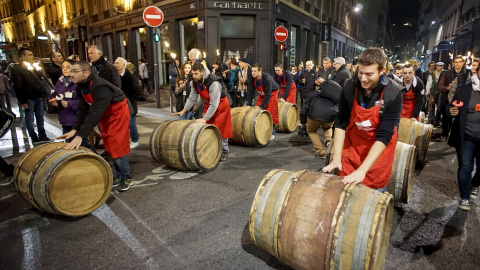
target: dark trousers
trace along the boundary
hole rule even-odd
[[[1,157],[0,158],[0,171],[6,176],[4,177],[9,177],[13,176],[14,168],[15,168],[14,165],[10,164],[7,162]]]
[[[28,109],[25,109],[25,116],[27,131],[30,138],[35,139],[46,137],[44,126],[44,106],[45,104],[43,98],[37,98],[35,99],[28,99],[27,101],[28,105]],[[35,132],[34,127],[34,118],[36,119],[36,123],[38,132],[38,137]]]
[[[448,116],[447,112],[448,100],[448,93],[441,93],[439,100],[441,113],[442,115],[442,137],[448,137],[449,135],[452,123],[452,118]]]
[[[458,166],[457,177],[459,190],[461,199],[464,200],[469,199],[470,195],[470,191],[471,187],[480,187],[480,142],[467,139],[463,140],[462,147],[456,147],[458,162]],[[474,161],[476,164],[476,168],[475,176],[471,177],[474,167]]]
[[[148,93],[151,93],[149,94],[153,93],[153,92],[150,86],[149,82],[149,78],[143,78],[145,79],[141,79],[143,86],[142,85],[142,90],[146,87],[148,91]]]

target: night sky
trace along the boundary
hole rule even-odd
[[[393,40],[407,40],[411,39],[412,41],[415,39],[415,35],[418,29],[419,12],[420,4],[420,0],[389,0],[389,8],[390,22],[392,29]],[[408,23],[412,26],[404,26],[405,23]],[[421,0],[424,1],[429,1],[427,0]]]

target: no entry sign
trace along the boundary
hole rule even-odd
[[[279,42],[283,42],[287,40],[288,36],[288,30],[284,27],[282,26],[280,26],[275,29],[274,34],[275,39]]]
[[[151,27],[156,27],[162,24],[164,19],[164,17],[163,13],[160,8],[159,8],[155,6],[150,6],[146,8],[145,9],[143,13],[143,18],[146,24]]]

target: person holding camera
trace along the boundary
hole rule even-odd
[[[315,84],[320,86],[321,91],[313,91],[308,95],[300,112],[300,121],[302,125],[301,130],[306,131],[317,153],[318,157],[325,158],[326,154],[326,149],[332,140],[334,120],[335,120],[338,110],[337,106],[339,102],[342,89],[339,84],[331,80],[325,80],[320,76],[315,82]],[[323,144],[317,132],[321,127],[323,129],[324,139]]]

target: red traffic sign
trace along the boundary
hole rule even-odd
[[[279,42],[283,42],[287,40],[288,36],[288,30],[284,27],[282,26],[280,26],[275,29],[274,34],[275,39]]]
[[[143,13],[143,18],[146,24],[151,27],[156,27],[162,24],[164,19],[164,17],[163,13],[160,8],[159,8],[155,6],[150,6],[146,8],[145,9]]]

